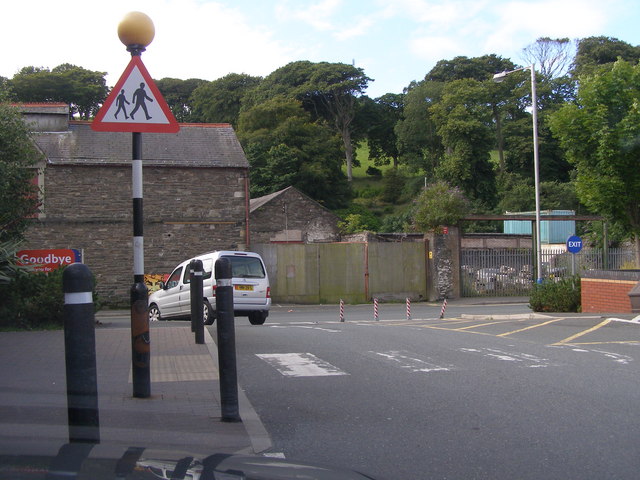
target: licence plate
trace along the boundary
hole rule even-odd
[[[246,291],[253,291],[253,286],[251,285],[234,285],[235,290]]]

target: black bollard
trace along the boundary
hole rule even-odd
[[[193,313],[193,309],[195,298],[195,292],[192,287],[192,283],[190,283],[190,304],[191,312],[190,316],[191,332],[195,332],[195,317]],[[194,271],[194,261],[192,260],[189,265],[189,281],[193,283]]]
[[[150,340],[148,310],[148,290],[145,284],[141,282],[135,282],[131,288],[131,325],[132,347],[132,372],[133,396],[139,398],[147,398],[151,396],[150,377]]]
[[[65,268],[63,273],[64,311],[64,331],[69,437],[69,443],[96,443],[100,442],[95,337],[95,318],[92,294],[93,288],[93,275],[85,264],[75,263]]]
[[[191,317],[192,329],[195,333],[195,340],[196,344],[204,344],[204,328],[203,309],[204,305],[203,292],[203,264],[201,260],[192,260],[190,263],[190,290],[191,312]]]
[[[220,384],[221,408],[221,421],[226,422],[237,422],[241,421],[239,413],[236,358],[235,341],[232,269],[229,258],[220,257],[215,264],[215,276],[217,284],[216,293],[217,327],[217,338]]]

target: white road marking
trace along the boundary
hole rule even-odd
[[[626,355],[620,354],[599,350],[594,349],[593,352],[599,353],[605,356],[606,358],[611,359],[617,363],[624,364],[628,364],[633,361],[632,357]]]
[[[265,457],[283,459],[285,459],[285,454],[281,452],[275,452],[271,453],[263,453],[262,455]]]
[[[273,367],[284,376],[299,377],[322,376],[330,376],[349,375],[349,374],[309,353],[285,353],[281,354],[255,354],[260,358]]]
[[[380,352],[370,351],[369,353],[375,356],[381,357],[389,361],[399,367],[414,372],[424,372],[447,371],[451,370],[451,366],[444,366],[431,363],[415,357],[409,352],[391,350],[393,351]]]
[[[629,323],[640,324],[640,315],[637,316],[630,320],[618,318],[610,318],[607,320],[611,320],[613,321]]]
[[[291,325],[269,325],[270,328],[298,328],[318,330],[324,331],[330,333],[340,333],[343,331],[333,329],[315,326],[297,325],[289,324]]]
[[[573,348],[571,348],[571,351],[581,353],[596,353],[604,356],[605,358],[613,360],[614,362],[626,365],[634,361],[634,358],[630,356],[597,349]]]
[[[529,368],[543,368],[549,366],[548,359],[538,357],[533,355],[521,353],[506,352],[499,350],[487,348],[483,349],[464,348],[460,348],[459,351],[468,353],[477,354],[490,358],[493,358],[502,361],[506,361],[520,363]]]

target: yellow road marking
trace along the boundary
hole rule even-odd
[[[533,325],[520,329],[508,332],[507,332],[497,335],[499,337],[504,337],[512,334],[517,333],[536,328],[543,326],[563,320],[562,318],[558,319],[553,319],[539,324]]]
[[[474,328],[492,325],[496,324],[513,322],[515,320],[512,319],[508,320],[504,320],[491,322],[480,324],[471,325],[469,326],[456,329],[452,329],[450,330],[457,331],[461,331]],[[517,321],[521,321],[523,320],[519,320]]]
[[[561,345],[569,343],[573,340],[587,334],[592,332],[610,323],[612,321],[609,319],[607,319],[602,322],[588,329],[573,335],[564,339],[558,342],[551,345]]]
[[[571,345],[591,345],[610,344],[629,344],[633,345],[636,344],[640,344],[640,341],[606,341],[602,342],[572,342]]]

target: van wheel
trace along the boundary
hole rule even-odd
[[[212,325],[214,322],[216,318],[215,313],[211,308],[210,303],[206,300],[204,300],[203,305],[203,323],[206,325]]]
[[[154,321],[158,321],[162,320],[161,314],[159,309],[156,304],[153,304],[149,307],[148,312],[148,317],[149,321],[153,322]]]
[[[265,312],[259,311],[255,311],[257,312],[250,312],[248,315],[249,320],[252,325],[262,325],[264,324],[268,314]]]

